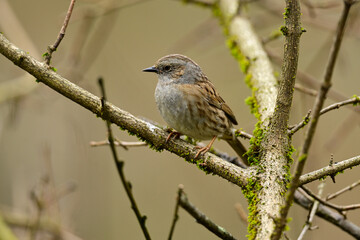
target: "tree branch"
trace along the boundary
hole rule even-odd
[[[326,206],[335,210],[339,212],[340,214],[345,215],[346,215],[345,211],[354,210],[360,208],[360,204],[355,204],[343,206],[338,205],[328,202],[325,200],[321,199],[321,197],[315,194],[309,189],[304,186],[302,186],[301,189],[307,194],[315,200]]]
[[[169,133],[149,123],[144,121],[119,108],[108,102],[104,103],[108,113],[107,116],[102,116],[102,110],[100,98],[74,84],[58,74],[54,72],[44,63],[39,62],[24,51],[20,49],[6,39],[3,34],[0,34],[0,53],[12,61],[16,65],[33,75],[38,81],[45,84],[62,95],[77,103],[97,115],[117,125],[121,128],[127,130],[130,134],[135,135],[147,143],[153,148],[159,151],[165,149],[183,158],[191,163],[197,163],[206,162],[206,170],[224,178],[233,183],[241,187],[247,185],[247,180],[250,176],[252,170],[242,169],[217,157],[212,154],[208,153],[200,157],[195,162],[194,158],[198,150],[190,144],[180,139],[170,140],[167,144],[165,141]]]
[[[50,62],[52,57],[52,53],[57,50],[58,47],[65,35],[66,29],[70,20],[70,19],[74,6],[76,0],[71,0],[67,13],[65,19],[58,36],[54,44],[49,46],[48,47],[48,51],[49,52],[45,53],[45,61],[47,65],[50,65]]]
[[[356,97],[349,99],[336,103],[333,104],[325,108],[324,108],[320,111],[320,115],[324,114],[332,110],[338,109],[343,106],[351,104],[355,105],[360,103],[360,99],[358,96],[354,96]],[[289,135],[293,135],[296,132],[302,128],[310,121],[310,117],[309,116],[311,112],[311,110],[310,110],[301,122],[295,126],[290,128],[289,132],[288,130]]]
[[[179,205],[185,210],[192,216],[195,218],[197,222],[205,227],[210,231],[220,238],[222,239],[229,240],[236,240],[235,238],[222,227],[216,224],[211,220],[203,213],[194,206],[188,199],[182,188],[179,188]]]
[[[305,174],[300,177],[298,182],[299,186],[302,185],[309,183],[316,180],[324,178],[324,177],[336,174],[346,169],[351,168],[355,166],[360,165],[360,155],[355,157],[354,157],[334,164],[330,166],[327,166],[318,170]]]
[[[356,239],[360,239],[360,227],[348,220],[342,215],[335,211],[321,204],[320,204],[317,210],[316,215],[331,223],[340,228],[352,236]],[[298,191],[296,191],[295,194],[295,202],[297,203],[304,208],[309,210],[313,205],[314,202],[309,199]]]
[[[247,19],[238,15],[239,9],[239,1],[233,0],[223,0],[219,2],[220,8],[213,11],[218,14],[228,36],[228,45],[232,54],[240,64],[242,70],[246,75],[245,81],[252,90],[252,95],[246,102],[251,106],[251,110],[259,120],[254,131],[254,137],[250,142],[251,146],[248,154],[250,163],[254,165],[257,174],[251,180],[251,185],[247,186],[247,192],[244,191],[252,210],[249,214],[249,228],[250,238],[263,239],[269,239],[274,227],[273,219],[278,217],[282,205],[284,201],[282,197],[285,190],[286,183],[277,180],[286,178],[288,160],[287,155],[289,148],[289,139],[287,133],[287,127],[292,99],[296,73],[298,44],[301,31],[299,26],[289,26],[289,35],[294,36],[285,48],[286,56],[294,60],[284,67],[280,88],[274,75],[272,66],[260,40]],[[298,10],[291,13],[299,13],[295,17],[301,16]]]
[[[326,198],[327,202],[328,201],[342,194],[347,191],[349,191],[356,187],[360,185],[360,180],[359,180],[355,182],[349,186],[346,187],[332,194],[329,194]]]
[[[290,187],[287,194],[286,199],[286,203],[281,212],[281,218],[279,224],[277,224],[276,232],[276,236],[272,240],[279,239],[287,221],[286,220],[287,215],[294,198],[295,191],[299,185],[299,179],[301,175],[305,165],[307,157],[316,128],[320,114],[320,111],[323,105],[326,98],[327,93],[330,88],[332,75],[335,64],[342,40],[344,32],[346,21],[348,17],[349,11],[352,5],[353,1],[351,0],[344,0],[344,9],[338,25],[336,36],[331,50],[328,64],[326,68],[324,79],[319,92],[315,101],[314,106],[312,112],[310,125],[306,132],[304,144],[300,153],[295,170],[295,173],[291,181]]]
[[[271,221],[271,229],[266,229],[268,235],[266,239],[270,238],[274,240],[280,239],[283,234],[284,229],[287,222],[284,213],[285,208],[282,206],[285,202],[284,196],[289,179],[289,171],[292,161],[291,138],[288,134],[288,125],[293,97],[298,64],[300,38],[303,31],[301,27],[300,16],[301,16],[299,0],[286,0],[286,5],[284,15],[285,25],[280,28],[285,37],[284,48],[284,55],[278,93],[276,100],[276,110],[271,118],[268,131],[266,133],[262,146],[264,149],[264,159],[261,166],[267,166],[269,170],[267,177],[272,179],[272,185],[278,185],[277,196],[274,196],[277,201],[276,211],[271,204],[275,203],[269,203],[268,221]],[[271,167],[275,162],[278,166],[275,168]],[[265,194],[264,201],[266,202],[268,197]],[[269,215],[276,220],[272,222]],[[278,179],[285,179],[279,182]]]
[[[123,168],[124,168],[124,161],[121,161],[118,157],[116,149],[114,142],[114,139],[111,127],[111,122],[107,120],[106,122],[108,138],[109,144],[113,157],[114,162],[116,167],[121,181],[131,204],[131,208],[134,212],[137,219],[144,235],[145,239],[150,240],[151,238],[145,223],[147,218],[146,216],[141,214],[134,197],[132,191],[131,183],[126,179]],[[101,102],[102,112],[102,116],[107,116],[108,113],[106,108],[106,104],[107,100],[106,95],[104,83],[102,78],[99,78],[98,81],[102,94]]]
[[[301,240],[303,239],[305,234],[312,226],[313,220],[316,213],[319,205],[319,201],[314,201],[314,203],[312,207],[305,225],[303,228],[303,229],[297,240]],[[323,181],[319,186],[318,189],[319,189],[318,194],[320,196],[322,195],[325,184]]]
[[[324,114],[330,111],[335,109],[339,109],[342,106],[349,105],[347,104],[352,104],[356,105],[356,104],[360,103],[360,99],[357,95],[356,97],[346,100],[333,104],[325,108],[324,108],[320,111],[320,115]]]

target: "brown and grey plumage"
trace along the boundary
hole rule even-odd
[[[172,54],[159,59],[154,66],[143,70],[149,72],[157,72],[159,80],[155,92],[156,103],[162,116],[169,126],[173,128],[180,133],[184,134],[196,139],[203,140],[212,139],[208,146],[199,150],[197,156],[201,153],[208,151],[216,138],[218,137],[227,141],[242,159],[246,162],[246,157],[243,156],[246,151],[244,147],[238,139],[234,137],[234,131],[233,124],[237,126],[237,121],[232,111],[215,89],[214,85],[210,82],[199,66],[194,61],[187,57],[179,54]]]

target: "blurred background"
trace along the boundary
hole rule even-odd
[[[32,76],[25,73],[2,56],[0,57],[0,211],[19,220],[36,219],[39,211],[33,196],[41,196],[47,206],[40,214],[60,224],[66,233],[66,239],[144,239],[141,231],[117,174],[109,147],[90,147],[89,142],[106,140],[106,127],[104,121],[42,84],[37,84]],[[53,55],[52,64],[60,74],[94,94],[101,95],[96,81],[99,76],[104,78],[109,101],[136,116],[144,117],[165,125],[157,110],[153,96],[157,80],[155,74],[142,73],[142,69],[153,65],[158,58],[171,53],[180,53],[190,57],[199,64],[234,112],[241,128],[247,132],[252,133],[256,120],[243,100],[252,94],[244,82],[244,76],[226,46],[223,31],[210,10],[174,0],[117,1],[77,0],[64,40]],[[219,177],[206,174],[177,156],[164,151],[159,153],[144,146],[128,149],[117,148],[120,158],[125,161],[125,173],[133,188],[133,192],[141,212],[147,216],[147,226],[153,239],[165,239],[168,235],[173,215],[178,185],[183,184],[189,200],[214,221],[240,239],[244,239],[248,228],[240,219],[233,205],[240,203],[246,211],[247,203],[239,188]],[[54,43],[63,22],[70,1],[42,0],[0,0],[0,29],[10,41],[40,60],[48,45]],[[323,75],[335,28],[342,9],[341,1],[302,1],[303,27],[308,31],[302,35],[299,68],[306,76],[296,81],[303,86],[317,90]],[[359,139],[360,134],[359,107],[349,106],[327,113],[321,119],[305,172],[315,170],[328,165],[332,154],[334,161],[340,161],[360,154]],[[333,78],[333,87],[325,106],[360,93],[359,75],[360,31],[358,17],[359,5],[354,5]],[[248,17],[261,38],[266,39],[283,24],[284,2],[268,0],[245,4],[242,13]],[[175,229],[174,239],[218,239],[180,208],[180,218]],[[320,228],[307,233],[306,239],[352,239],[348,234],[322,219],[316,217],[314,224]],[[313,105],[314,97],[296,90],[290,124],[297,124]],[[323,196],[338,190],[358,180],[360,169],[355,167],[336,177],[336,185],[327,178]],[[292,209],[289,237],[294,238],[298,236],[309,212],[296,205]],[[274,68],[276,72],[280,71],[275,59],[282,56],[283,38],[281,37],[265,45],[274,58]],[[360,188],[356,188],[331,202],[344,205],[358,203],[360,196]],[[121,140],[132,141],[138,140],[113,125],[114,134]],[[305,131],[301,130],[294,136],[293,144],[299,151]],[[232,155],[236,154],[222,141],[216,141],[214,146]],[[348,219],[360,225],[359,210],[347,213]],[[30,239],[29,231],[14,228],[20,239]],[[316,193],[319,181],[308,185]],[[38,239],[52,239],[50,235],[38,235]]]

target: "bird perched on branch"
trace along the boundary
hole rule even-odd
[[[246,149],[235,136],[235,130],[232,125],[237,125],[237,121],[232,111],[215,89],[214,85],[210,82],[199,66],[194,61],[187,57],[179,54],[173,54],[162,57],[156,62],[154,66],[144,69],[143,72],[153,72],[158,74],[158,83],[155,92],[155,98],[157,106],[163,118],[169,126],[177,131],[169,134],[167,141],[174,135],[184,134],[195,139],[202,140],[211,140],[207,146],[199,149],[195,157],[196,158],[201,154],[205,153],[210,149],[216,138],[225,139],[241,158],[247,163],[247,159],[245,155]]]

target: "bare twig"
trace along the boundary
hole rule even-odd
[[[335,211],[321,204],[320,204],[316,213],[316,215],[331,223],[340,228],[352,236],[356,239],[360,239],[360,227],[355,224],[347,219],[342,215]],[[304,208],[310,210],[313,205],[313,201],[311,200],[306,196],[298,191],[296,191],[295,196],[295,202],[297,203]]]
[[[40,182],[39,185],[33,188],[30,193],[30,198],[34,204],[36,208],[36,216],[34,222],[33,228],[29,228],[29,239],[33,240],[36,239],[36,236],[39,230],[40,226],[41,219],[46,207],[46,202],[44,194],[45,194],[45,189],[46,185],[50,182],[48,177],[43,177]]]
[[[288,134],[291,136],[296,132],[305,126],[309,122],[310,118],[311,110],[309,110],[307,114],[299,124],[289,127],[290,129],[288,130]]]
[[[242,222],[247,225],[248,224],[247,215],[243,207],[240,203],[236,203],[235,206],[235,208]]]
[[[318,170],[302,175],[299,179],[299,186],[302,185],[309,183],[316,180],[324,178],[324,177],[332,175],[342,171],[346,169],[351,168],[355,166],[360,165],[360,155],[355,157],[336,163],[331,166],[327,166]]]
[[[326,198],[327,202],[328,201],[332,199],[335,198],[340,195],[347,191],[349,191],[356,187],[356,186],[360,186],[360,180],[359,180],[355,182],[349,186],[346,187],[332,194],[329,194]]]
[[[268,36],[266,38],[262,39],[262,43],[265,45],[272,41],[273,41],[280,38],[282,35],[281,31],[277,30],[275,31],[274,31]]]
[[[237,137],[241,137],[245,139],[250,139],[254,136],[250,134],[240,130],[236,130],[235,133],[235,134]]]
[[[300,90],[304,90],[308,95],[313,96],[317,96],[318,91],[312,89],[315,89],[320,88],[320,84],[318,80],[314,77],[306,72],[299,70],[298,69],[297,76],[297,80],[298,80],[304,85],[306,85],[310,88],[306,88],[297,84],[295,84],[295,89]],[[330,89],[328,93],[328,98],[338,102],[343,101],[347,99],[348,98],[335,89]],[[267,47],[267,52],[268,54],[275,63],[279,65],[282,63],[283,59],[279,56],[277,52],[268,48]],[[349,109],[350,109],[358,114],[360,113],[360,109],[354,108],[348,105]]]
[[[330,54],[329,61],[326,68],[323,82],[320,90],[315,101],[311,117],[312,121],[311,120],[310,126],[307,132],[302,150],[300,156],[304,160],[298,162],[302,163],[297,166],[297,172],[302,172],[302,169],[305,164],[312,140],[315,132],[322,107],[326,98],[327,93],[331,86],[332,75],[333,73],[338,54],[342,41],[345,29],[346,22],[348,18],[349,12],[353,3],[353,0],[344,0],[344,7],[341,18],[340,18],[337,30],[336,35]],[[299,178],[300,174],[297,175]]]
[[[345,215],[346,213],[346,211],[353,210],[360,208],[360,204],[354,204],[343,206],[342,206],[327,202],[327,201],[320,198],[320,197],[313,193],[307,188],[303,186],[300,188],[305,191],[308,195],[317,201],[318,201],[322,204],[339,212],[340,214]]]
[[[144,142],[139,141],[135,142],[130,142],[118,140],[114,140],[114,145],[117,146],[123,147],[126,150],[128,150],[129,147],[136,147],[144,146],[148,145]],[[93,147],[109,145],[111,143],[107,140],[102,140],[104,141],[92,141],[88,144]]]
[[[65,35],[66,29],[68,25],[70,19],[74,6],[76,0],[71,0],[70,5],[67,12],[65,19],[58,36],[54,44],[49,46],[48,47],[48,52],[44,54],[45,56],[45,61],[47,65],[50,65],[50,62],[52,57],[52,53],[57,50],[58,47]]]
[[[145,224],[146,218],[146,216],[141,215],[141,214],[138,207],[134,197],[132,193],[132,188],[130,183],[126,178],[123,170],[124,162],[119,160],[115,146],[114,141],[114,140],[111,128],[111,123],[110,121],[106,121],[107,128],[108,134],[108,139],[115,164],[122,183],[124,187],[129,199],[131,203],[131,207],[135,214],[139,223],[145,238],[146,239],[151,239],[150,235],[147,229]],[[99,78],[98,81],[102,94],[101,103],[102,110],[101,110],[103,115],[107,115],[109,110],[106,106],[106,97],[104,83],[102,78]]]
[[[294,87],[297,90],[304,93],[309,95],[312,96],[317,96],[317,91],[310,88],[307,88],[300,84],[298,84],[296,83]]]
[[[330,111],[335,109],[339,109],[342,105],[343,106],[351,104],[355,105],[360,103],[360,99],[357,95],[356,97],[349,99],[336,103],[333,104],[325,108],[324,108],[320,111],[320,115],[324,114]],[[296,132],[302,128],[309,122],[310,118],[309,115],[310,117],[311,110],[310,110],[301,122],[294,126],[291,126],[289,131],[288,132],[289,135],[293,135]]]
[[[182,192],[184,188],[184,187],[181,183],[178,187],[178,194],[176,199],[176,203],[174,212],[173,219],[169,234],[168,239],[169,240],[171,240],[173,235],[176,223],[177,222],[179,218],[178,213],[180,204],[180,200]]]
[[[183,189],[179,188],[179,197],[180,201],[179,202],[180,206],[196,219],[197,222],[205,227],[214,234],[222,239],[231,240],[235,240],[235,238],[222,227],[221,227],[216,224],[211,220],[203,213],[199,210],[190,202],[189,201]]]
[[[320,112],[326,98],[327,93],[331,86],[332,75],[335,65],[343,37],[345,29],[346,21],[347,21],[350,9],[354,1],[350,0],[344,0],[344,9],[338,25],[335,40],[331,49],[330,54],[329,61],[326,68],[324,79],[319,92],[315,101],[314,106],[312,112],[310,125],[306,132],[305,139],[295,170],[295,173],[291,181],[290,187],[288,191],[286,199],[286,203],[281,212],[280,224],[277,224],[278,228],[282,229],[285,227],[287,214],[292,204],[295,192],[300,183],[299,180],[304,168],[310,148],[316,129],[320,114]],[[280,231],[274,231],[277,232],[276,238],[273,238],[273,240],[281,238]]]
[[[356,96],[356,97],[343,101],[333,104],[325,108],[324,108],[320,111],[320,115],[324,114],[332,110],[340,108],[340,107],[345,105],[352,104],[356,105],[356,104],[360,103],[360,98]]]
[[[319,205],[319,201],[314,201],[314,203],[309,214],[308,219],[306,222],[305,226],[304,226],[302,231],[298,238],[298,240],[302,240],[305,235],[305,232],[306,234],[307,230],[311,230],[314,217],[317,211]],[[323,181],[318,187],[318,196],[320,196],[322,195],[325,184]]]
[[[308,195],[316,201],[317,201],[324,205],[337,211],[343,215],[341,208],[342,207],[328,202],[322,199],[321,198],[321,197],[313,193],[311,190],[304,186],[301,186],[301,189]]]
[[[221,158],[226,161],[235,165],[242,168],[247,168],[248,166],[246,165],[236,157],[233,157],[226,153],[214,148],[211,148],[209,152]],[[146,146],[148,145],[144,142],[139,141],[137,142],[129,142],[117,140],[114,140],[115,147],[116,146],[120,146],[124,148],[126,151],[130,147],[135,147]],[[104,140],[102,141],[92,141],[88,144],[93,147],[109,145],[110,144],[108,140]],[[197,145],[196,146],[201,148],[206,146],[203,142],[199,142],[195,144]]]

